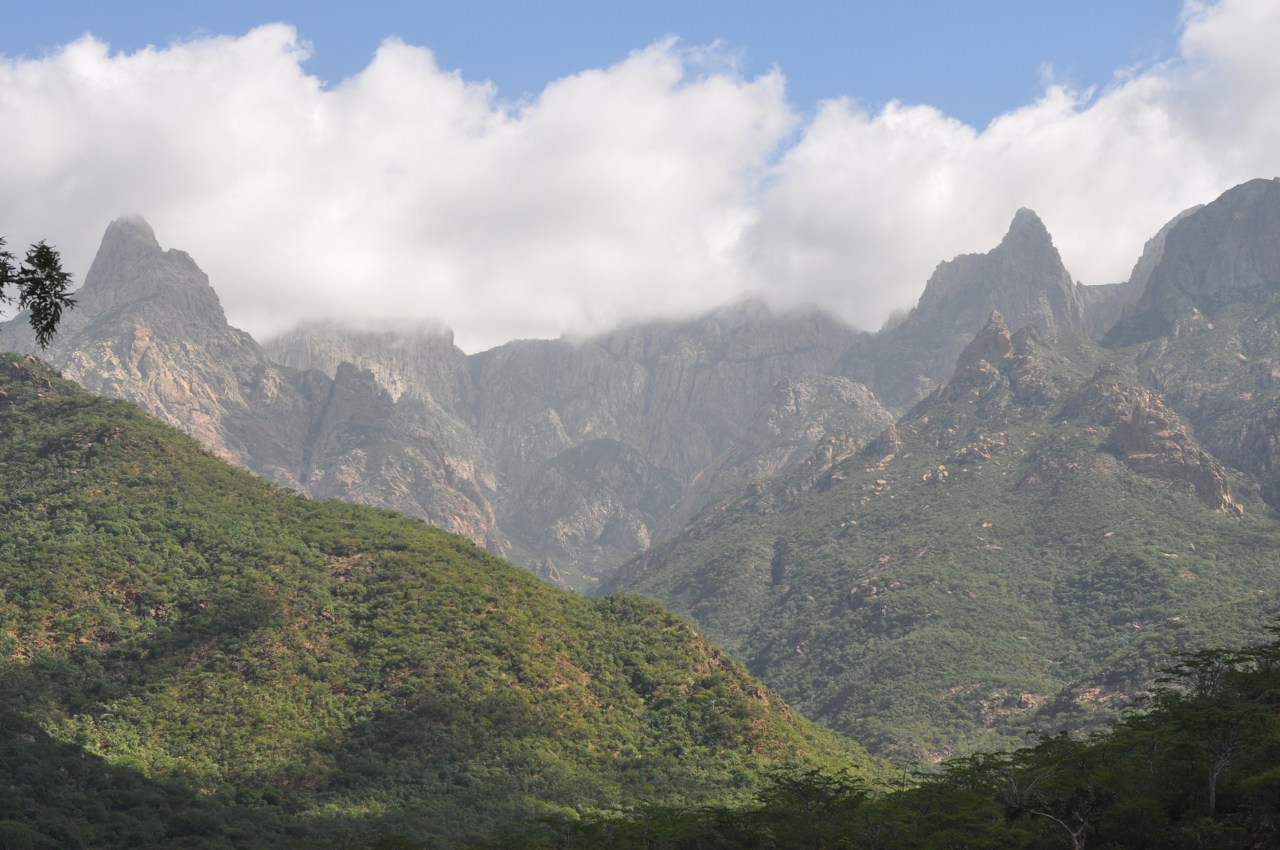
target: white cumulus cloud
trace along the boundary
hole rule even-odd
[[[1190,4],[1185,11],[1181,58],[1152,68],[1123,72],[1103,91],[1079,92],[1051,84],[1037,101],[1000,117],[979,132],[929,107],[892,104],[872,115],[848,100],[826,102],[777,165],[759,217],[742,242],[743,269],[759,285],[792,300],[823,303],[861,326],[875,328],[893,310],[913,302],[936,263],[960,253],[986,251],[998,241],[1017,207],[1035,208],[1050,229],[1070,271],[1087,284],[1125,280],[1145,240],[1181,209],[1210,200],[1240,181],[1280,174],[1280,59],[1280,5],[1226,0],[1216,5]]]
[[[47,237],[81,276],[108,221],[125,212],[145,215],[166,247],[184,248],[209,272],[233,322],[261,337],[308,319],[431,319],[453,327],[471,351],[516,337],[588,332],[630,319],[707,309],[749,290],[783,303],[815,302],[868,329],[915,300],[937,261],[994,246],[1017,207],[1030,206],[1045,220],[1074,275],[1090,284],[1123,280],[1147,237],[1176,212],[1249,178],[1280,174],[1280,5],[1240,0],[1187,5],[1179,58],[1158,66],[1123,70],[1101,91],[1080,92],[1048,83],[1041,98],[978,129],[928,106],[895,103],[871,114],[851,99],[829,101],[804,119],[786,101],[784,70],[748,78],[717,48],[688,48],[671,39],[637,51],[620,64],[559,79],[525,102],[505,103],[491,86],[439,69],[429,49],[388,40],[365,70],[329,89],[301,69],[307,50],[297,31],[269,24],[240,37],[211,37],[123,55],[87,36],[40,60],[0,58],[0,232],[15,246]]]

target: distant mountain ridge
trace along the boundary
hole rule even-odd
[[[697,474],[734,446],[778,382],[830,373],[858,332],[815,311],[776,316],[759,304],[743,302],[689,322],[640,325],[577,344],[560,341],[519,341],[469,358],[454,346],[449,334],[434,327],[394,332],[363,332],[331,325],[294,330],[264,348],[228,324],[207,279],[183,252],[161,250],[150,228],[138,219],[113,222],[79,297],[82,303],[46,355],[68,375],[102,392],[129,399],[196,436],[220,455],[273,480],[314,496],[359,501],[404,511],[466,536],[568,586],[589,590],[621,561],[650,544],[658,527],[677,524],[667,513],[691,498],[686,492]],[[890,420],[869,391],[855,388],[845,395],[843,423],[872,434]],[[22,351],[35,347],[22,328],[11,322],[0,333],[0,342]]]
[[[957,356],[995,309],[1015,327],[1034,322],[1045,335],[1086,332],[1098,337],[1136,300],[1164,250],[1166,229],[1153,238],[1128,283],[1089,288],[1072,282],[1042,221],[1024,208],[996,249],[941,263],[909,317],[892,328],[870,335],[814,310],[776,315],[759,302],[739,302],[698,318],[625,327],[581,342],[527,339],[469,356],[457,349],[448,331],[433,325],[367,331],[327,324],[296,328],[263,346],[229,326],[204,275],[182,251],[162,251],[149,227],[136,218],[112,223],[80,295],[81,303],[48,353],[51,362],[95,390],[130,399],[202,440],[222,456],[303,493],[393,507],[458,532],[565,586],[591,592],[627,558],[670,536],[720,489],[742,478],[773,474],[799,462],[828,432],[864,443],[949,376]],[[0,344],[20,350],[35,348],[24,329],[11,322],[0,330]]]

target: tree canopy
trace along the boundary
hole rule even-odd
[[[0,303],[9,304],[16,303],[19,309],[30,309],[30,325],[36,335],[36,340],[42,349],[47,347],[61,319],[63,310],[73,308],[76,301],[67,295],[72,275],[62,270],[59,252],[42,241],[30,246],[23,261],[15,266],[15,256],[4,248],[6,240],[0,236]],[[11,293],[11,284],[16,294]]]

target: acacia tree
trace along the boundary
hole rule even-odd
[[[1152,704],[1179,743],[1202,757],[1207,779],[1208,816],[1216,816],[1219,781],[1233,760],[1258,742],[1274,735],[1277,725],[1275,706],[1275,672],[1280,665],[1280,642],[1242,650],[1211,649],[1179,655],[1179,664],[1162,670],[1165,675],[1157,680],[1158,685],[1152,692]]]
[[[48,346],[61,319],[63,310],[72,308],[76,302],[66,294],[71,281],[70,274],[62,271],[59,253],[42,241],[30,246],[23,262],[15,266],[15,256],[4,248],[5,240],[0,236],[0,304],[17,304],[18,309],[30,309],[30,324],[42,349]],[[11,284],[16,292],[10,292]]]

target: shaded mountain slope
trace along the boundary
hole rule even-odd
[[[738,489],[701,513],[682,535],[627,565],[615,585],[660,598],[748,663],[747,667],[817,719],[855,734],[875,750],[907,761],[1015,743],[1040,706],[1160,623],[1200,611],[1221,610],[1235,636],[1253,637],[1261,624],[1230,614],[1231,604],[1276,586],[1280,571],[1270,554],[1280,542],[1280,525],[1266,506],[1195,442],[1188,428],[1160,397],[1083,338],[1067,336],[1050,346],[1031,328],[1011,335],[997,315],[963,352],[952,378],[861,453],[817,453],[806,467]]]
[[[128,404],[94,397],[29,358],[0,358],[0,619],[0,686],[7,718],[80,748],[99,764],[200,792],[200,841],[160,821],[147,840],[130,842],[134,823],[99,833],[90,846],[282,846],[403,831],[444,840],[563,806],[609,806],[625,801],[731,799],[772,763],[798,759],[815,765],[838,756],[867,766],[866,758],[807,724],[682,622],[650,603],[613,599],[589,601],[549,587],[458,537],[390,512],[292,496],[221,461]],[[10,806],[33,812],[53,777],[12,785],[36,768],[5,763]],[[96,807],[114,806],[89,783],[79,791]],[[64,846],[48,825],[37,822],[45,846]]]

